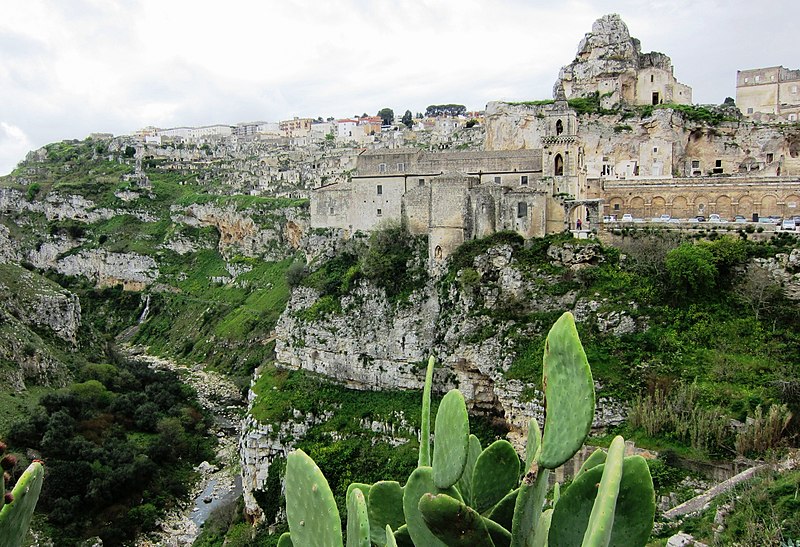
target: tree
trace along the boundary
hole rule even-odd
[[[383,125],[391,125],[394,120],[394,113],[392,109],[387,107],[382,109],[378,111],[377,116],[381,117],[383,121]]]
[[[427,107],[425,114],[427,117],[444,116],[450,116],[454,117],[466,114],[466,108],[464,105],[454,104],[445,104],[443,105],[431,105]]]
[[[707,248],[689,243],[685,243],[667,253],[665,263],[668,277],[671,287],[678,296],[694,297],[708,294],[715,285],[718,272],[714,262],[714,256]]]
[[[412,114],[410,110],[406,110],[404,114],[401,119],[402,123],[406,125],[409,129],[411,129],[413,125],[413,119]]]

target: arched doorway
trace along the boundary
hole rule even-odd
[[[563,132],[563,123],[561,119],[558,119],[556,123],[556,135],[561,135]]]
[[[561,154],[556,154],[554,161],[554,176],[563,176],[564,172],[564,163],[563,158]]]
[[[673,199],[671,209],[671,216],[674,218],[687,218],[691,216],[689,212],[688,207],[687,199],[682,196],[678,196]]]

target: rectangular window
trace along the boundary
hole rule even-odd
[[[720,168],[718,167],[722,167],[722,160],[719,160],[719,159],[715,161],[715,167]]]
[[[657,153],[658,151],[658,147],[654,147],[653,149],[653,153]]]
[[[747,109],[747,113],[750,114],[752,114],[754,110],[753,109],[752,107],[748,107]]]
[[[522,175],[520,178],[520,184],[523,185],[528,185],[528,176],[526,175]]]
[[[614,205],[614,209],[615,211],[619,211],[620,209],[620,205],[619,203],[615,203]]]
[[[774,159],[774,157],[773,153],[767,153],[766,156],[766,162],[768,163],[772,163]]]
[[[798,93],[798,87],[797,85],[793,85],[792,87],[791,85],[791,93],[796,94]]]
[[[381,163],[378,167],[379,173],[385,173],[386,171],[386,165],[385,163]]]
[[[382,189],[383,191],[382,185],[377,185],[377,195],[382,195]]]
[[[405,167],[404,163],[400,162],[402,163],[397,163],[397,171],[400,172],[404,172],[405,168]]]
[[[418,185],[420,186],[424,186],[425,182],[425,180],[424,178],[420,178],[419,180],[418,178]]]
[[[691,165],[693,169],[699,169],[700,165],[700,164],[699,160],[692,160]]]
[[[501,177],[499,176],[495,176],[494,179],[494,183],[499,184],[501,183]]]
[[[377,209],[377,216],[382,216],[382,209]]]

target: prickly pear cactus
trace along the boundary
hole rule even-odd
[[[366,501],[363,492],[359,489],[353,489],[347,498],[347,538],[346,543],[347,547],[370,547],[370,526],[368,517]]]
[[[296,450],[287,456],[286,477],[285,481],[287,516],[292,543],[299,546],[313,546],[342,547],[343,543],[340,517],[334,497],[324,476],[312,459],[301,450]]]
[[[463,396],[457,389],[453,389],[445,395],[439,406],[435,422],[435,439],[433,455],[433,477],[437,488],[444,489],[451,487],[459,480],[463,473],[467,462],[469,449],[469,420],[465,401]]]
[[[11,493],[11,499],[3,505],[0,511],[0,544],[4,547],[17,547],[21,545],[26,536],[35,507],[42,487],[44,474],[44,465],[39,461],[33,461],[18,480]],[[4,458],[5,463],[10,461]]]
[[[436,495],[428,493],[422,496],[418,504],[418,508],[428,529],[438,538],[451,547],[469,547],[494,546],[484,520],[479,513],[455,499],[445,494]]]
[[[640,457],[624,458],[624,442],[621,437],[614,440],[608,454],[599,449],[586,461],[570,486],[562,492],[556,483],[550,508],[545,510],[550,472],[573,456],[582,445],[591,426],[594,412],[594,390],[591,372],[571,314],[566,312],[555,324],[548,335],[543,358],[543,387],[546,399],[546,415],[543,433],[534,419],[530,421],[523,469],[515,449],[503,439],[482,450],[479,439],[469,433],[468,415],[462,394],[454,389],[444,397],[437,414],[432,467],[430,444],[430,407],[433,359],[429,360],[423,397],[419,465],[402,488],[397,482],[380,481],[372,485],[353,483],[348,489],[348,546],[385,545],[438,547],[449,546],[540,547],[570,545],[592,547],[645,545],[651,531],[655,509],[653,485],[646,462]],[[342,546],[340,520],[329,488],[319,469],[301,450],[290,455],[287,465],[286,494],[292,544]]]
[[[557,321],[551,329],[546,340],[543,359],[543,384],[546,406],[546,417],[539,460],[539,466],[554,470],[564,463],[578,451],[589,433],[594,415],[595,403],[594,387],[590,368],[576,329],[572,313],[566,312]]]

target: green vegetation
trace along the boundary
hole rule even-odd
[[[429,362],[422,406],[421,426],[422,436],[418,464],[402,487],[397,481],[378,481],[360,476],[346,488],[347,545],[393,544],[401,538],[416,545],[496,545],[522,545],[545,544],[548,537],[553,544],[600,546],[612,544],[645,545],[652,529],[655,506],[653,484],[648,466],[642,456],[624,457],[624,439],[615,437],[607,453],[597,450],[562,495],[556,485],[551,507],[542,512],[549,485],[549,472],[571,458],[581,446],[591,426],[594,414],[594,391],[591,373],[570,313],[565,313],[550,331],[545,345],[543,379],[547,395],[545,427],[543,436],[535,420],[530,421],[524,466],[520,472],[520,459],[511,443],[500,439],[483,450],[478,439],[469,433],[469,420],[464,399],[459,390],[452,390],[443,397],[436,415],[434,457],[429,457],[430,389],[434,360]],[[338,480],[329,482],[314,458],[297,449],[287,457],[285,482],[287,519],[292,543],[307,544],[313,540],[329,545],[344,545],[339,508],[330,485],[341,492],[344,485]]]
[[[49,529],[58,543],[68,543],[92,535],[98,535],[109,544],[118,544],[131,538],[137,531],[150,529],[163,509],[187,494],[193,475],[192,466],[213,456],[206,432],[209,421],[193,398],[195,394],[172,373],[154,371],[139,364],[120,359],[111,364],[86,366],[78,372],[76,383],[41,397],[39,404],[27,418],[13,425],[9,433],[9,442],[14,446],[24,446],[38,451],[47,462],[48,476],[39,507],[46,512]]]

